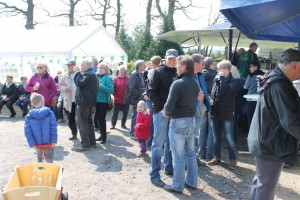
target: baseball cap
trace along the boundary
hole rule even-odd
[[[166,58],[169,57],[177,57],[178,55],[178,54],[177,50],[173,49],[168,49],[166,52],[165,58],[166,56]]]
[[[70,60],[65,64],[68,65],[76,65],[76,61],[74,60]]]

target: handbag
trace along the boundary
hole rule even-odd
[[[50,106],[55,106],[56,104],[54,97],[50,102]],[[45,89],[48,93],[49,95],[50,93],[46,87],[45,86],[41,79],[42,78],[39,78],[41,83]]]
[[[107,107],[108,112],[112,110],[114,106],[113,101],[113,99],[111,99],[111,101],[107,103],[108,107],[108,109]],[[108,102],[107,93],[106,95],[107,100]],[[105,81],[105,86],[106,84],[106,79]]]
[[[108,112],[112,110],[114,106],[112,99],[108,104]]]

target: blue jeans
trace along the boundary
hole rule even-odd
[[[164,146],[164,166],[165,172],[173,172],[172,161],[172,155],[170,150],[169,137],[168,139],[169,123],[169,118],[165,118],[161,113],[155,113],[153,115],[154,133],[152,142],[151,153],[152,154],[151,158],[150,175],[151,180],[160,179],[160,175],[159,172],[161,168],[161,159],[163,152],[163,144]]]
[[[199,146],[198,151],[198,155],[201,159],[203,158],[207,158],[205,159],[210,160],[213,156],[213,134],[211,120],[209,116],[208,117],[208,112],[205,112],[202,116],[201,114],[200,123],[200,133],[198,143]]]
[[[233,120],[226,120],[212,119],[212,124],[214,140],[213,141],[214,149],[214,153],[215,157],[220,158],[221,158],[221,138],[223,132],[228,146],[229,154],[229,159],[232,160],[236,160],[236,146],[234,141],[233,130]]]
[[[30,98],[27,98],[23,100],[18,99],[17,101],[16,99],[16,105],[20,106],[18,107],[24,112],[22,113],[27,113],[27,107],[29,103],[30,105]]]
[[[132,105],[132,111],[131,126],[130,133],[130,137],[134,137],[134,127],[136,124],[137,110],[136,112],[137,106],[138,105]]]
[[[174,166],[173,182],[172,186],[175,190],[180,191],[184,191],[184,182],[191,186],[196,187],[197,185],[198,171],[198,167],[196,159],[195,144],[194,130],[195,126],[195,118],[181,118],[177,119],[170,119],[170,130],[169,134],[171,150],[173,158],[173,168]],[[185,164],[187,167],[187,175],[185,181]]]
[[[196,139],[195,140],[195,145],[197,148],[199,144],[197,142],[199,137],[200,131],[201,118],[200,114],[196,114],[194,118],[195,118],[195,125],[194,134],[195,138],[198,138]]]

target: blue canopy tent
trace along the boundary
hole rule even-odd
[[[221,7],[220,11],[233,25],[245,35],[251,39],[266,40],[277,41],[292,42],[296,42],[300,43],[300,0],[238,0],[240,1],[232,0],[221,0]]]

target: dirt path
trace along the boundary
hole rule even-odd
[[[241,140],[238,162],[238,168],[234,171],[227,169],[227,165],[224,161],[220,166],[209,167],[204,165],[199,167],[199,184],[200,190],[194,191],[185,189],[183,194],[172,194],[167,192],[162,189],[154,187],[149,180],[149,169],[150,157],[138,158],[136,156],[139,150],[138,142],[131,140],[128,136],[128,132],[120,128],[119,121],[115,130],[110,132],[108,136],[107,142],[104,146],[97,143],[97,148],[85,153],[79,153],[71,150],[80,144],[78,140],[74,142],[69,141],[70,131],[66,124],[59,124],[58,129],[59,141],[55,150],[55,162],[62,164],[64,168],[63,179],[64,190],[69,193],[69,199],[74,200],[123,199],[202,199],[248,199],[249,191],[255,168],[253,158],[247,151],[245,147],[245,135]],[[35,162],[36,160],[34,150],[27,147],[27,143],[23,131],[23,126],[24,122],[20,115],[12,119],[5,116],[9,115],[5,107],[0,117],[0,188],[3,190],[9,179],[14,168],[19,165]],[[276,199],[281,199],[296,200],[300,199],[300,164],[290,169],[285,169],[281,175],[280,184],[278,188]],[[162,180],[169,184],[172,182],[171,178],[161,173]],[[223,148],[224,155],[223,158],[227,158],[226,154],[227,150]],[[108,116],[108,130],[110,126],[110,116]],[[130,121],[126,124],[129,128]]]

